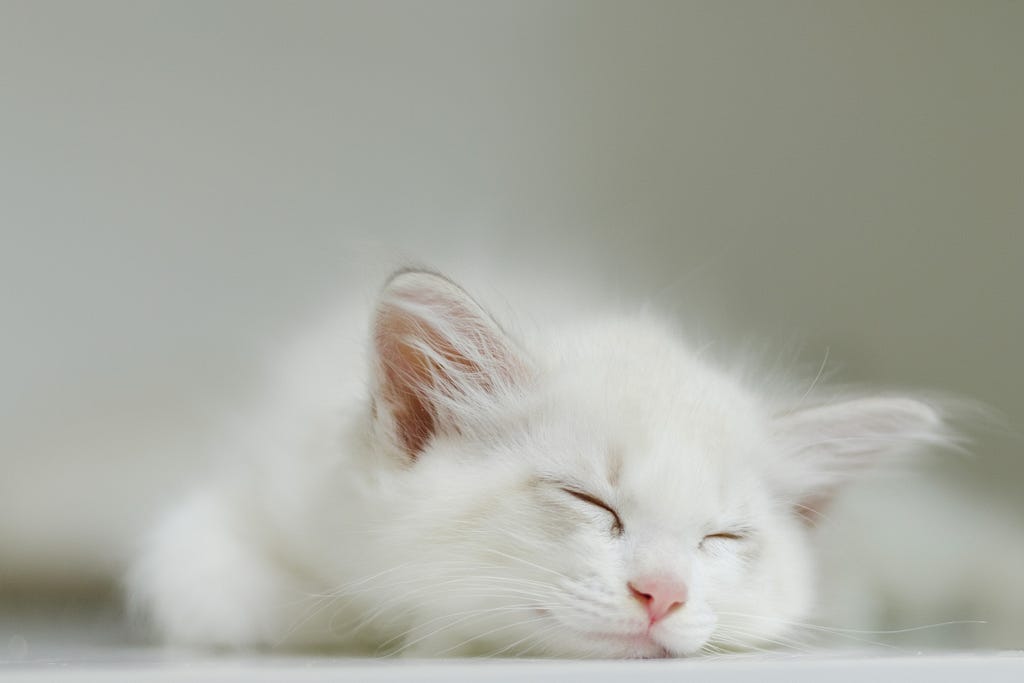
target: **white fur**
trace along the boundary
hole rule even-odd
[[[666,323],[650,315],[608,315],[526,334],[508,334],[465,292],[441,276],[414,271],[399,273],[387,284],[372,315],[341,316],[294,348],[263,407],[227,442],[225,467],[156,528],[130,579],[133,599],[169,643],[215,646],[321,646],[372,654],[519,654],[582,657],[684,656],[712,650],[772,644],[811,609],[814,591],[809,526],[801,513],[828,496],[846,479],[880,457],[946,439],[937,410],[913,398],[766,394],[694,353]],[[684,580],[690,592],[685,605],[649,630],[646,613],[626,586],[635,576],[668,571]],[[430,407],[431,436],[418,451],[401,438],[403,400]],[[611,514],[563,491],[562,485],[587,492],[614,507],[625,531],[611,533]],[[704,537],[734,531],[743,539]]]

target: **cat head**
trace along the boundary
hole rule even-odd
[[[535,339],[514,339],[467,293],[445,277],[418,270],[395,274],[383,291],[373,320],[372,387],[374,436],[383,471],[391,473],[396,533],[386,542],[406,586],[392,599],[397,611],[416,616],[404,639],[407,645],[436,655],[462,652],[611,657],[677,656],[770,644],[784,638],[789,624],[806,616],[815,591],[810,549],[813,512],[855,473],[896,453],[946,439],[940,414],[925,402],[900,396],[858,396],[811,402],[762,395],[693,353],[668,326],[651,317],[617,317],[575,326]]]

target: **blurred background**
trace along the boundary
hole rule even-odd
[[[0,614],[0,658],[23,656],[49,632],[97,639],[89,614],[116,614],[114,582],[153,511],[203,466],[202,446],[226,410],[253,391],[266,348],[347,287],[375,287],[390,267],[405,260],[509,273],[504,279],[547,277],[606,289],[620,301],[646,301],[720,331],[723,345],[768,343],[789,350],[813,373],[827,353],[827,372],[844,381],[945,391],[988,404],[1000,418],[969,428],[972,456],[937,455],[914,480],[882,483],[849,502],[850,520],[826,590],[835,622],[845,627],[904,628],[951,620],[988,620],[904,633],[909,642],[954,647],[1024,647],[1024,459],[1020,458],[1024,371],[1024,3],[1011,1],[539,2],[64,2],[0,0]]]

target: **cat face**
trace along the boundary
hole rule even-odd
[[[800,508],[825,497],[852,472],[884,450],[938,438],[939,417],[926,405],[904,398],[853,399],[783,411],[691,353],[669,330],[651,319],[614,319],[560,332],[528,348],[509,337],[466,293],[440,276],[413,272],[397,275],[386,288],[375,321],[375,432],[383,458],[402,463],[395,478],[405,522],[400,546],[417,567],[407,610],[417,616],[405,633],[406,648],[437,655],[465,653],[609,657],[670,657],[771,644],[806,613],[813,593],[808,524]]]

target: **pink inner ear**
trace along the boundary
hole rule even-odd
[[[379,410],[390,412],[394,440],[413,460],[425,449],[430,439],[440,432],[458,433],[487,417],[497,395],[518,385],[527,375],[524,363],[511,340],[480,306],[458,286],[441,276],[422,272],[399,273],[387,285],[376,315],[373,341],[376,353],[376,396]]]
[[[398,437],[404,449],[413,458],[421,451],[435,431],[435,415],[427,399],[427,389],[435,380],[435,374],[441,369],[410,343],[416,337],[428,337],[424,340],[434,348],[436,344],[443,346],[442,340],[406,313],[388,307],[379,313],[376,329],[375,340],[383,376],[380,389],[381,396],[391,410]]]
[[[416,393],[393,365],[385,364],[383,370],[385,377],[382,389],[382,397],[390,407],[399,441],[406,452],[413,458],[422,451],[430,437],[434,432],[434,417],[425,400]]]
[[[405,293],[410,298],[419,299],[418,304],[426,304],[455,330],[474,342],[473,352],[479,354],[480,362],[469,358],[457,348],[456,343],[427,319],[398,305],[385,305],[379,310],[375,330],[375,341],[381,372],[380,395],[391,411],[398,440],[410,457],[415,458],[438,431],[438,413],[433,401],[440,393],[457,392],[461,384],[472,383],[477,389],[492,390],[495,382],[503,378],[489,376],[496,371],[511,376],[514,365],[507,347],[497,335],[500,331],[478,312],[469,309],[464,302],[432,296],[437,293]]]

